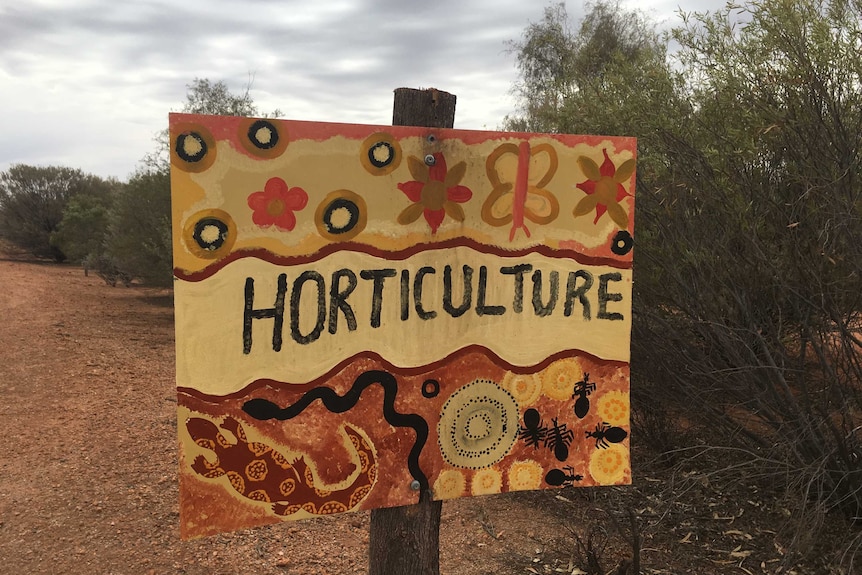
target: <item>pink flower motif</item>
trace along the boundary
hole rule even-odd
[[[408,168],[414,180],[396,185],[413,203],[400,213],[397,220],[400,224],[405,225],[412,223],[422,215],[431,228],[434,235],[447,214],[456,221],[464,221],[465,217],[464,210],[457,204],[466,202],[472,198],[472,190],[460,184],[466,172],[466,163],[461,161],[449,171],[442,153],[434,153],[435,163],[430,168],[421,160],[412,156],[408,157]]]
[[[269,179],[266,183],[263,191],[258,191],[249,195],[247,202],[249,206],[253,211],[252,219],[259,227],[268,227],[274,224],[278,229],[292,231],[296,224],[295,211],[300,211],[307,205],[308,197],[305,191],[300,187],[289,188],[285,181],[280,178],[275,177]]]

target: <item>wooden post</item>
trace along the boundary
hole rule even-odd
[[[397,88],[395,92],[393,111],[393,125],[441,128],[452,128],[454,124],[456,101],[456,96],[452,94],[432,88],[425,90],[419,90],[407,88]]]
[[[369,552],[369,575],[439,575],[439,531],[442,506],[442,501],[433,501],[430,486],[420,494],[420,502],[414,506],[376,509],[371,512]],[[414,126],[437,128],[453,128],[454,122],[456,96],[436,89],[419,90],[406,88],[395,89],[393,112],[393,125]]]

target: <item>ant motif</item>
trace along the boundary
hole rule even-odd
[[[566,424],[558,424],[557,419],[553,418],[553,427],[547,431],[548,434],[545,439],[545,446],[553,450],[556,458],[560,461],[565,461],[569,454],[568,447],[574,439],[574,434],[572,430],[568,430]]]
[[[586,431],[586,438],[592,437],[596,439],[596,448],[601,448],[606,449],[610,443],[620,443],[627,437],[627,433],[624,429],[615,426],[611,426],[607,423],[602,423],[597,425],[594,432]]]
[[[575,383],[573,391],[572,398],[578,397],[578,398],[574,406],[574,413],[578,418],[583,419],[588,413],[590,406],[590,402],[588,397],[596,388],[596,384],[588,381],[589,377],[589,373],[584,373],[584,377],[582,381]]]
[[[543,426],[539,412],[533,408],[525,410],[524,417],[524,427],[519,426],[518,433],[518,439],[524,439],[527,446],[533,446],[535,450],[541,442],[546,444],[548,429]]]
[[[574,474],[574,469],[570,466],[566,466],[563,470],[559,469],[553,469],[548,472],[545,477],[545,481],[550,485],[555,486],[572,486],[574,482],[583,480],[583,476],[579,474]]]

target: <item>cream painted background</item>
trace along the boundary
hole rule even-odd
[[[464,247],[423,252],[403,261],[391,261],[359,253],[339,252],[311,264],[283,267],[253,258],[237,260],[202,282],[177,281],[175,286],[177,343],[177,378],[180,385],[219,395],[235,392],[257,378],[269,378],[294,383],[304,383],[321,376],[345,358],[364,351],[377,352],[398,367],[416,367],[436,361],[470,344],[485,345],[509,363],[527,368],[560,351],[578,349],[605,359],[629,362],[632,282],[631,270],[581,265],[569,259],[549,258],[536,254],[515,258],[501,258]],[[413,272],[423,266],[434,266],[438,274],[425,276],[423,298],[426,309],[438,311],[436,319],[420,320],[411,304],[410,320],[400,320],[400,276],[385,280],[380,328],[370,327],[372,281],[358,279],[358,286],[348,299],[357,317],[358,330],[349,332],[343,315],[339,312],[337,333],[333,336],[325,329],[318,340],[302,345],[291,340],[288,305],[285,312],[282,351],[274,352],[271,344],[274,319],[253,319],[253,346],[250,354],[244,354],[242,339],[245,279],[255,278],[255,309],[274,307],[277,275],[287,273],[288,302],[293,280],[308,268],[321,272],[327,284],[327,307],[331,271],[348,267],[358,276],[361,269],[395,268],[411,270],[411,293]],[[499,274],[500,267],[526,262],[543,271],[543,302],[549,297],[549,271],[560,272],[560,296],[553,314],[538,318],[533,311],[531,273],[525,274],[523,313],[512,312],[514,277]],[[461,266],[467,264],[474,268],[472,309],[454,319],[442,309],[443,267],[453,265],[453,304],[461,304]],[[570,317],[563,316],[567,272],[585,269],[594,275],[594,285],[587,294],[591,304],[592,319],[585,322],[579,302]],[[597,320],[599,274],[620,272],[623,280],[609,283],[609,292],[622,294],[622,301],[607,303],[607,312],[623,314],[624,321]],[[503,316],[476,316],[475,309],[480,264],[489,267],[486,305],[504,305],[508,309]],[[308,282],[302,292],[300,332],[307,333],[313,328],[317,308],[315,284]]]

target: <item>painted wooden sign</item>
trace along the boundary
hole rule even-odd
[[[280,521],[418,502],[420,490],[430,489],[436,499],[573,485],[586,486],[629,483],[629,351],[631,316],[635,141],[628,138],[527,134],[336,124],[175,114],[170,117],[182,534],[185,538]]]

